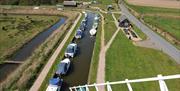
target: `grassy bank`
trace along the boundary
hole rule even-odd
[[[45,91],[49,83],[49,79],[52,78],[55,72],[60,61],[60,59],[61,61],[64,56],[64,53],[66,49],[66,48],[70,42],[71,42],[74,37],[76,31],[80,25],[81,21],[82,20],[84,16],[82,16],[75,28],[70,36],[66,42],[62,50],[57,58],[55,62],[48,73],[48,74],[43,82],[43,84],[41,84],[41,86],[39,90],[40,91]]]
[[[111,14],[103,14],[103,15],[105,19],[104,32],[105,30],[105,44],[110,40],[112,36],[115,32],[117,29],[116,24],[115,26],[114,20]]]
[[[106,57],[106,81],[115,81],[127,79],[134,79],[150,77],[157,76],[157,74],[168,75],[175,74],[179,74],[180,72],[180,65],[177,64],[171,59],[166,55],[160,51],[157,51],[152,49],[137,47],[132,44],[132,42],[127,39],[122,32],[119,32],[111,46],[107,52]],[[141,91],[139,90],[148,91],[159,91],[158,82],[147,82],[145,83],[137,83],[131,84],[134,91]],[[171,81],[166,81],[166,82],[168,86],[169,90],[174,91],[179,91],[180,87],[178,86],[180,82],[180,80],[169,80]],[[113,86],[113,90],[117,91],[120,89],[123,91],[128,91],[126,84],[125,85],[117,86]]]
[[[0,62],[4,61],[6,59],[23,45],[28,41],[30,40],[39,33],[43,31],[47,28],[54,24],[55,23],[59,20],[59,17],[57,16],[47,16],[29,15],[14,15],[0,14],[0,49]]]
[[[142,40],[145,40],[147,37],[138,27],[133,24],[133,28],[134,30],[139,36]]]
[[[36,78],[46,62],[52,54],[54,50],[61,41],[63,38],[65,34],[67,29],[69,29],[69,27],[72,23],[73,17],[69,17],[67,22],[64,26],[64,24],[55,32],[42,44],[34,51],[32,56],[30,57],[14,72],[0,85],[0,90],[5,91],[17,90],[24,91],[28,90],[33,83]]]
[[[101,34],[102,28],[101,23],[99,23],[98,30],[97,32],[95,45],[93,50],[93,54],[91,62],[90,70],[88,80],[88,84],[92,84],[96,82],[97,71],[99,59],[99,55],[101,48]]]

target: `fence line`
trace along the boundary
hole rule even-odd
[[[180,74],[173,75],[163,76],[160,74],[161,75],[157,75],[157,77],[146,78],[140,79],[136,79],[130,80],[126,79],[123,81],[109,82],[96,84],[96,83],[88,85],[76,86],[68,88],[71,90],[69,91],[77,91],[79,89],[81,91],[89,91],[89,87],[95,87],[96,91],[100,91],[98,90],[98,86],[103,86],[103,85],[107,87],[107,91],[113,91],[111,87],[111,85],[120,84],[127,84],[128,89],[129,91],[133,91],[133,88],[132,88],[130,83],[136,83],[145,82],[154,81],[158,81],[159,83],[160,91],[168,91],[168,88],[164,80],[174,79],[178,79],[180,78]],[[86,90],[83,90],[84,89]]]

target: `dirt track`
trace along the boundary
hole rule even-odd
[[[171,8],[175,8],[180,9],[180,1],[176,0],[127,0],[128,2],[129,3],[134,5],[147,6],[160,7]]]

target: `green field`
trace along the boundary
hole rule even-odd
[[[132,23],[134,31],[137,33],[142,40],[145,40],[147,37],[138,27],[133,24]]]
[[[180,40],[180,18],[173,18],[158,16],[145,16],[144,19],[145,22],[157,27],[165,31],[170,33],[172,35],[179,40]]]
[[[103,15],[105,19],[104,32],[105,30],[105,44],[109,41],[117,29],[116,24],[115,26],[114,20],[111,14],[103,14]]]
[[[114,14],[117,20],[120,18],[121,14]]]
[[[144,6],[140,6],[132,5],[128,4],[128,6],[137,12],[141,14],[150,14],[148,13],[155,14],[165,14],[178,15],[179,17],[180,14],[179,9],[164,8],[154,7]]]
[[[30,40],[39,33],[43,31],[45,29],[49,27],[55,23],[61,18],[57,16],[50,16],[52,17],[47,16],[29,15],[14,15],[0,14],[0,62],[1,62],[11,55],[13,52],[17,50],[24,44],[28,41]]]
[[[119,32],[111,46],[107,52],[106,57],[106,81],[116,81],[128,79],[136,79],[140,78],[153,77],[159,75],[157,74],[168,75],[179,74],[180,72],[180,65],[177,64],[171,59],[166,55],[160,51],[155,50],[146,48],[138,47],[134,46],[131,41],[130,41],[126,38],[122,32]],[[145,83],[137,83],[132,84],[132,86],[134,90],[132,91],[159,91],[158,82],[149,82]],[[179,91],[180,87],[179,86],[180,80],[168,80],[170,81],[166,81],[169,89],[171,91]],[[128,91],[126,84],[125,85],[117,86],[113,86],[113,90],[117,91],[120,89],[123,91]]]

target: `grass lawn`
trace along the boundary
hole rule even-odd
[[[147,37],[138,27],[133,24],[133,28],[134,30],[139,36],[142,40],[145,40]],[[132,23],[131,22],[131,24],[132,24]]]
[[[111,46],[107,52],[106,57],[106,81],[116,81],[128,79],[136,79],[140,78],[153,77],[159,75],[157,74],[168,75],[179,74],[180,72],[180,65],[177,64],[165,54],[159,51],[151,49],[139,47],[134,46],[131,41],[130,41],[126,38],[122,32],[119,32]],[[144,83],[136,83],[132,84],[132,86],[134,90],[132,91],[159,91],[158,82],[148,82]],[[172,80],[166,81],[168,87],[170,91],[179,91],[180,87],[179,85],[180,81],[178,78],[178,80],[176,79],[177,80]],[[124,85],[119,85],[113,86],[113,90],[115,91],[119,91],[120,88],[123,91],[128,91],[126,84]]]
[[[47,16],[29,15],[6,15],[0,14],[0,48],[0,62],[1,62],[6,59],[8,55],[10,55],[24,44],[35,36],[39,33],[43,31],[45,29],[49,27],[53,24],[57,22],[59,19],[59,17],[57,16]]]
[[[120,18],[121,14],[114,14],[117,20]]]
[[[104,32],[105,30],[105,44],[110,40],[112,36],[115,32],[117,29],[117,28],[114,22],[113,18],[111,14],[103,14],[103,15],[105,19]]]
[[[150,24],[163,30],[170,33],[172,35],[179,40],[180,40],[180,18],[173,18],[158,16],[145,16],[144,19],[145,22]]]

